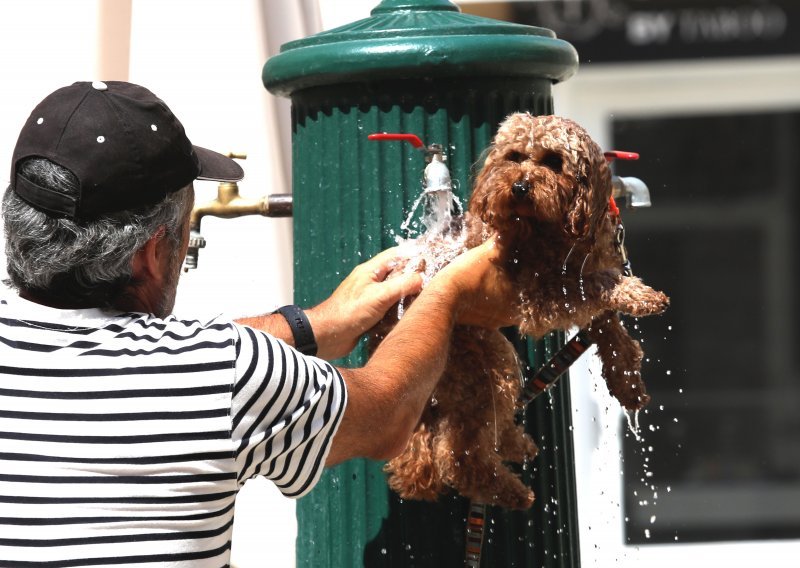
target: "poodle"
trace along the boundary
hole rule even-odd
[[[618,314],[639,317],[663,312],[669,303],[667,295],[646,285],[627,270],[618,214],[613,202],[611,173],[603,152],[582,127],[567,118],[516,113],[502,122],[475,181],[466,216],[445,233],[418,238],[411,259],[394,270],[412,269],[435,272],[462,251],[495,236],[501,269],[519,292],[520,333],[536,338],[576,326],[584,329],[597,348],[608,389],[624,408],[638,411],[650,401],[640,374],[643,353],[639,343],[629,336]],[[528,509],[535,495],[505,463],[523,463],[537,455],[536,445],[516,421],[523,378],[517,355],[511,343],[498,331],[458,325],[453,333],[447,366],[404,452],[386,464],[390,487],[403,498],[433,500],[453,490],[474,501],[514,509]],[[389,315],[373,332],[372,345],[381,340],[398,319]]]

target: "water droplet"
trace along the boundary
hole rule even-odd
[[[151,124],[150,126],[151,130],[155,132],[156,130],[157,132],[158,128],[156,124]]]
[[[105,141],[105,137],[101,135],[102,136],[98,136],[96,140],[97,140],[98,143],[104,143]]]
[[[43,117],[39,117],[36,122],[36,124],[41,125],[44,121]]]

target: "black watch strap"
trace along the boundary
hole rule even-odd
[[[309,321],[303,310],[298,305],[287,305],[277,309],[274,313],[279,313],[285,318],[292,332],[295,348],[303,354],[307,355],[316,356],[318,348],[314,334]]]

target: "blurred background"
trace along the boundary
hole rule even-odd
[[[800,210],[800,7],[796,0],[534,0],[455,2],[467,13],[549,28],[577,47],[582,62],[577,75],[554,89],[556,112],[579,121],[604,148],[640,152],[640,161],[616,163],[617,175],[639,177],[649,185],[653,207],[623,213],[634,272],[673,298],[666,316],[627,322],[648,353],[644,374],[654,401],[639,417],[636,435],[599,380],[599,371],[588,357],[571,371],[583,566],[700,566],[714,562],[737,568],[762,562],[794,568],[800,555],[800,366],[796,325],[800,235],[792,215]],[[18,130],[36,103],[52,90],[78,80],[128,80],[148,86],[177,113],[194,143],[224,152],[246,152],[244,197],[291,192],[289,103],[267,94],[261,83],[261,66],[285,42],[367,17],[376,0],[7,0],[0,4],[0,70],[5,78],[0,113],[0,155],[8,166]],[[201,251],[198,269],[182,276],[175,313],[186,317],[234,316],[267,312],[292,300],[292,220],[259,218],[224,220],[208,217],[202,222],[207,247]],[[293,567],[296,530],[294,506],[265,481],[248,482],[238,501],[232,562],[239,567]],[[196,182],[198,203],[216,196],[215,184]]]

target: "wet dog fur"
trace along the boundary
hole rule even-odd
[[[642,349],[624,327],[618,315],[645,316],[662,312],[668,306],[668,296],[623,273],[621,253],[615,242],[618,219],[609,207],[612,189],[611,174],[603,153],[582,127],[567,118],[516,113],[502,122],[475,181],[464,223],[447,236],[418,241],[423,243],[422,264],[442,266],[458,252],[460,246],[442,245],[442,238],[454,240],[470,249],[495,235],[502,269],[519,291],[520,332],[538,339],[553,331],[584,327],[596,345],[608,391],[628,410],[640,410],[650,401],[641,377]],[[433,500],[453,490],[474,501],[516,509],[528,509],[535,495],[505,463],[522,463],[536,456],[537,446],[516,421],[522,376],[515,349],[499,331],[458,325],[453,333],[447,367],[404,452],[386,465],[390,486],[403,498]],[[398,319],[390,315],[374,330],[372,344],[379,342]]]

